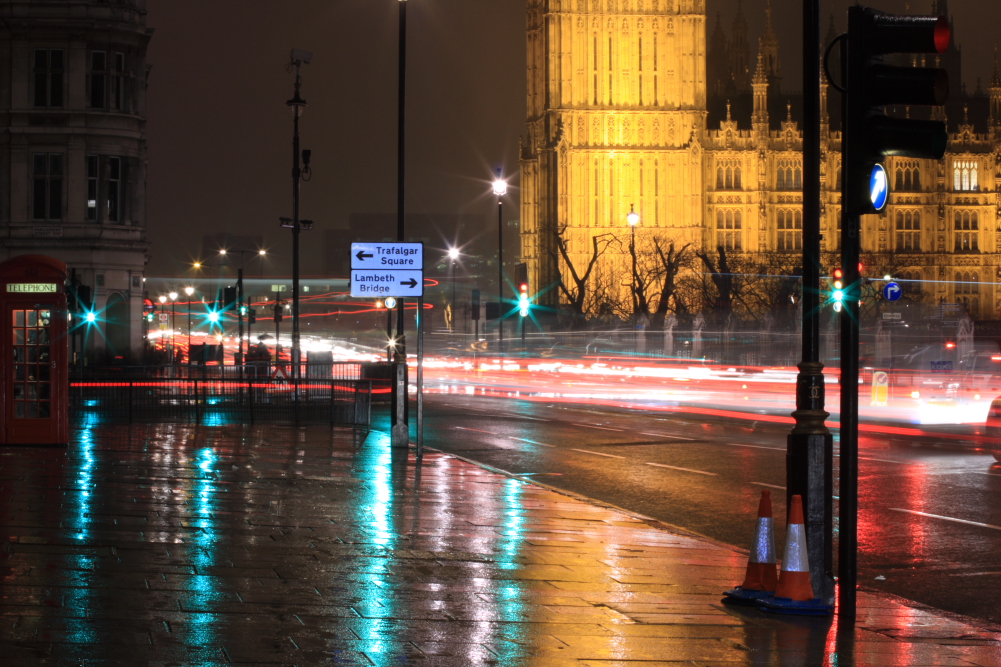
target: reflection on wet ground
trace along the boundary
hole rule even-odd
[[[746,557],[725,546],[653,527],[622,512],[593,505],[430,451],[420,464],[405,450],[392,448],[383,432],[231,426],[200,428],[174,425],[105,427],[83,425],[67,449],[0,448],[3,545],[0,552],[0,660],[3,665],[217,664],[348,665],[721,665],[1001,665],[1000,633],[880,596],[863,594],[857,630],[838,634],[837,621],[779,618],[722,607],[719,592],[741,580]]]

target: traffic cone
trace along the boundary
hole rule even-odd
[[[779,581],[773,597],[759,600],[758,607],[767,612],[800,615],[829,615],[833,613],[833,606],[826,604],[823,600],[815,598],[811,578],[802,500],[801,495],[793,495],[790,508],[785,548]]]
[[[754,537],[744,580],[737,588],[724,592],[724,602],[731,602],[739,604],[755,604],[759,600],[773,595],[777,585],[777,581],[774,532],[770,490],[764,489],[760,500]]]
[[[774,596],[797,601],[809,601],[814,599],[809,565],[807,544],[801,495],[793,495],[787,530],[787,536],[780,577]]]

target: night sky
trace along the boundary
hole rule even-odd
[[[302,185],[302,217],[315,220],[316,229],[303,235],[304,272],[319,272],[323,264],[323,230],[346,228],[350,213],[393,213],[396,209],[397,0],[149,0],[148,25],[155,29],[147,59],[152,66],[148,95],[148,237],[152,244],[148,275],[182,275],[199,255],[203,233],[264,234],[269,255],[265,273],[290,273],[290,232],[278,227],[278,217],[291,215],[291,111],[284,102],[292,96],[294,75],[284,70],[292,47],[315,52],[313,63],[303,68],[302,96],[310,103],[300,120],[302,147],[313,150],[313,180]],[[517,186],[519,137],[525,130],[525,0],[408,0],[408,76],[407,213],[481,214],[491,221],[496,206],[489,184],[495,168],[502,165],[512,185]],[[964,80],[971,91],[980,76],[986,88],[992,70],[996,26],[1001,25],[1001,2],[952,0],[949,5],[963,54]],[[773,0],[773,19],[780,41],[785,90],[800,89],[800,1]],[[766,0],[742,0],[753,44],[764,29]],[[931,0],[878,0],[869,4],[893,13],[930,12]],[[708,0],[709,34],[719,11],[728,33],[737,0]],[[847,0],[822,0],[823,36],[832,10],[839,30],[844,28]],[[517,187],[510,192],[505,218],[517,218]],[[445,229],[426,232],[447,247],[455,232]],[[373,239],[394,234],[393,229],[373,230]]]

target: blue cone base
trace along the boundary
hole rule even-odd
[[[833,614],[833,605],[825,604],[819,597],[809,601],[798,601],[787,598],[775,597],[759,600],[757,605],[760,610],[772,613],[795,615],[828,616]]]
[[[774,591],[746,590],[739,586],[735,588],[724,592],[722,602],[750,606],[756,606],[762,600],[769,599],[774,595]]]

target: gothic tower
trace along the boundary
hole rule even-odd
[[[699,140],[704,134],[706,99],[706,49],[704,0],[528,0],[528,120],[521,152],[521,200],[522,260],[528,263],[530,281],[542,292],[541,303],[556,304],[559,290],[553,289],[559,274],[586,267],[595,237],[627,239],[630,230],[626,217],[633,208],[641,217],[636,236],[660,234],[680,242],[699,241],[703,230],[702,147]],[[561,243],[570,262],[561,258]]]

